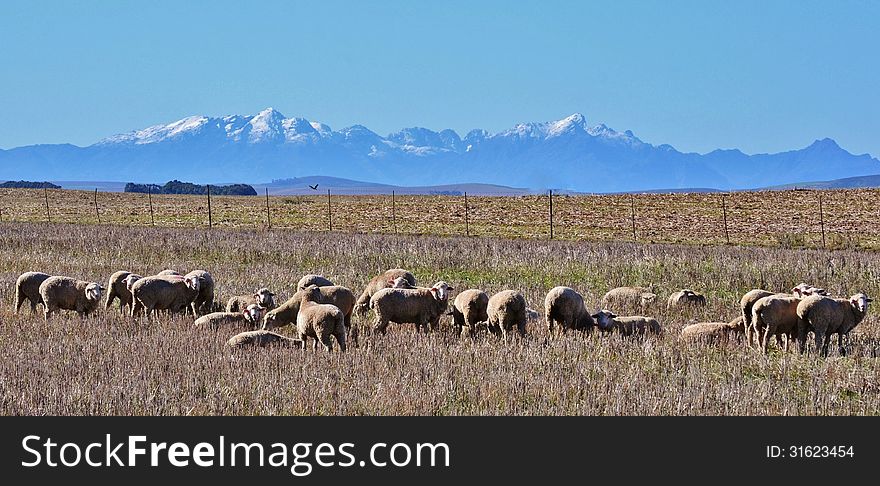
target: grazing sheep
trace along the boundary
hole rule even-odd
[[[451,313],[457,334],[461,336],[466,332],[469,336],[473,336],[475,332],[477,323],[488,320],[487,309],[489,298],[485,292],[477,289],[468,289],[458,294],[454,301]],[[409,285],[403,277],[397,278]]]
[[[502,336],[506,338],[509,331],[515,326],[520,336],[524,337],[526,333],[527,311],[527,307],[525,299],[521,293],[513,290],[504,290],[495,294],[489,299],[487,312],[488,316],[486,325],[493,334]]]
[[[198,294],[191,304],[191,308],[193,315],[198,316],[212,311],[214,304],[214,295],[215,285],[214,280],[209,272],[202,270],[193,270],[183,277],[194,277],[199,279],[200,283]]]
[[[72,310],[77,312],[81,318],[95,310],[100,302],[103,288],[99,283],[83,281],[68,277],[60,276],[52,276],[40,283],[39,292],[45,307],[45,319],[48,320],[51,313],[60,310]]]
[[[331,337],[335,337],[341,351],[346,351],[346,336],[345,315],[338,307],[332,304],[323,304],[319,302],[322,298],[321,287],[311,286],[302,291],[302,298],[299,311],[296,318],[296,328],[299,340],[304,343],[310,337],[316,340],[315,345],[320,342],[325,351],[330,351],[332,347],[332,341]]]
[[[286,337],[279,334],[264,330],[257,330],[253,331],[248,331],[240,333],[230,338],[227,342],[227,346],[235,348],[241,348],[253,346],[262,347],[273,345],[284,347],[302,348],[303,344],[301,340]]]
[[[329,286],[334,286],[335,284],[328,279],[320,275],[311,274],[307,274],[300,279],[297,285],[297,291],[303,290],[313,285],[320,287]]]
[[[800,352],[804,353],[807,333],[810,329],[814,332],[816,348],[823,356],[827,356],[831,335],[837,332],[839,352],[842,356],[846,354],[845,340],[848,333],[862,321],[866,314],[868,307],[868,303],[873,300],[863,293],[856,293],[848,299],[836,299],[818,295],[809,296],[799,303],[796,311],[800,320],[798,330],[798,341]]]
[[[787,294],[777,294],[758,299],[752,307],[752,328],[757,336],[761,338],[760,345],[766,354],[770,336],[775,336],[778,344],[782,345],[782,335],[788,336],[783,349],[787,351],[789,343],[793,340],[794,336],[799,327],[799,318],[797,314],[797,307],[801,300],[799,297]]]
[[[390,269],[372,278],[358,299],[355,305],[356,313],[362,317],[366,315],[369,309],[369,305],[372,295],[382,289],[386,288],[393,287],[395,280],[402,277],[409,284],[411,288],[415,288],[416,284],[416,280],[412,273],[403,269]]]
[[[174,270],[169,269],[165,269],[165,270],[159,272],[156,276],[180,276],[182,275],[178,272]]]
[[[755,303],[762,298],[775,295],[786,296],[790,294],[779,294],[761,289],[753,289],[742,296],[740,303],[744,324],[747,345],[752,346],[754,336],[754,343],[760,344],[762,329],[756,328],[752,320],[753,311],[752,310]],[[792,295],[801,298],[811,295],[827,295],[826,290],[804,283],[802,283],[792,288]]]
[[[369,308],[373,309],[376,315],[374,330],[385,334],[390,321],[400,324],[407,323],[415,324],[417,333],[423,325],[426,332],[430,329],[438,328],[440,317],[447,311],[449,293],[455,289],[443,281],[439,281],[430,288],[403,289],[397,288],[384,288],[374,293],[369,302]]]
[[[648,288],[640,287],[619,287],[610,290],[602,297],[601,304],[603,308],[618,309],[644,309],[651,305],[656,301],[657,295]]]
[[[105,309],[109,309],[117,297],[120,301],[119,305],[120,311],[123,315],[126,314],[126,305],[130,309],[133,304],[133,298],[129,287],[129,282],[133,282],[143,277],[128,271],[117,271],[110,276],[107,287],[107,294],[105,304]]]
[[[244,311],[238,312],[216,312],[204,315],[194,321],[194,327],[199,328],[208,328],[215,330],[228,327],[244,327],[249,330],[253,330],[260,324],[262,317],[266,311],[266,308],[255,304],[250,304]]]
[[[681,289],[681,290],[670,295],[667,301],[667,310],[670,310],[687,306],[706,306],[706,299],[704,295],[689,289]]]
[[[571,288],[563,286],[557,286],[550,290],[545,298],[544,305],[544,315],[549,333],[553,333],[555,325],[558,321],[564,334],[568,329],[590,331],[595,324],[589,312],[585,306],[583,298],[580,294]]]
[[[185,312],[191,305],[198,295],[202,284],[202,278],[194,276],[152,276],[142,278],[136,281],[131,287],[134,302],[131,315],[134,316],[145,310],[148,315],[160,310],[167,310],[171,312]]]
[[[742,315],[728,323],[724,322],[703,322],[689,325],[682,329],[681,334],[681,338],[686,341],[719,344],[723,344],[729,342],[733,337],[737,337],[744,332],[743,321]]]
[[[620,317],[607,310],[602,310],[597,313],[592,315],[596,322],[599,329],[604,332],[617,332],[624,336],[637,335],[643,335],[647,333],[657,334],[661,334],[661,327],[658,321],[654,318],[641,316],[630,316]]]
[[[295,323],[304,297],[307,289],[297,292],[283,304],[267,312],[263,319],[263,329],[270,330]],[[346,329],[351,329],[351,317],[354,306],[354,296],[351,290],[342,286],[327,286],[325,287],[318,287],[317,302],[324,304],[333,304],[343,312]]]
[[[40,285],[51,276],[41,272],[25,272],[17,278],[15,286],[15,312],[18,312],[25,299],[29,300],[32,313],[35,313],[37,304],[44,304],[39,291]]]
[[[249,305],[256,304],[270,310],[275,308],[274,294],[267,288],[261,288],[252,294],[246,295],[234,296],[229,299],[225,308],[226,312],[240,312],[248,308]]]

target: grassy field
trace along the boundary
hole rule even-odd
[[[107,214],[105,219],[138,217],[141,225],[9,223],[5,207],[0,236],[0,414],[555,414],[728,415],[877,414],[880,410],[880,331],[876,308],[853,333],[851,354],[826,358],[772,350],[768,356],[740,345],[717,347],[684,344],[676,337],[683,325],[696,320],[729,320],[736,315],[739,296],[753,287],[787,289],[803,280],[846,296],[860,289],[875,297],[880,293],[880,253],[853,249],[826,251],[807,249],[451,237],[263,230],[256,219],[249,224],[224,223],[213,231],[185,228],[196,221],[161,212],[162,224],[177,224],[178,228],[144,228],[142,207]],[[12,314],[13,286],[18,274],[31,269],[104,282],[114,270],[129,269],[146,275],[168,267],[184,271],[200,268],[213,272],[221,299],[267,285],[285,299],[303,273],[321,273],[357,292],[380,270],[400,266],[409,268],[423,285],[442,278],[460,290],[473,287],[492,292],[510,287],[522,291],[531,307],[540,310],[545,293],[555,285],[572,285],[594,307],[606,289],[625,284],[653,284],[663,297],[684,286],[706,293],[708,306],[683,314],[668,314],[661,308],[651,310],[667,331],[658,338],[639,339],[573,334],[550,340],[540,323],[530,323],[528,337],[504,342],[487,336],[474,341],[461,340],[447,327],[429,335],[413,333],[412,326],[391,326],[387,336],[370,336],[344,354],[285,349],[226,350],[227,333],[193,329],[189,318],[167,318],[157,323],[120,316],[116,308],[82,319],[66,314],[46,323],[40,315]],[[427,215],[448,233],[441,222],[455,217],[454,198],[411,198],[436,205]],[[522,208],[541,205],[537,198],[490,200],[526,222],[529,213]],[[289,207],[319,207],[317,199],[303,198]],[[230,199],[229,208],[241,208],[257,199]],[[164,209],[193,199],[167,197]],[[561,201],[562,214],[572,210],[577,198]],[[352,213],[341,217],[340,229],[357,221]],[[124,201],[132,195],[99,195]],[[487,223],[480,232],[497,235]],[[275,199],[280,218],[284,201]],[[25,220],[25,210],[12,216]]]
[[[554,238],[575,241],[633,241],[632,213],[635,217],[636,241],[645,243],[677,243],[720,244],[728,242],[743,245],[778,246],[788,248],[822,248],[819,204],[821,197],[825,232],[825,246],[830,249],[880,249],[880,226],[869,223],[877,219],[879,190],[743,192],[724,195],[727,217],[727,235],[725,231],[721,194],[702,193],[582,196],[558,196],[554,198]],[[333,230],[363,233],[462,236],[466,234],[464,197],[454,196],[396,196],[393,211],[390,196],[333,196],[331,206]],[[152,223],[147,194],[98,193],[98,216],[95,212],[94,192],[51,189],[48,193],[50,221],[68,223],[109,223],[117,225],[208,228],[207,198],[198,196],[153,195],[153,215]],[[473,236],[544,239],[549,237],[549,215],[547,196],[468,197],[468,232]],[[312,196],[279,196],[270,198],[271,227],[322,232],[328,228],[327,194]],[[213,197],[211,202],[214,228],[267,229],[265,197]],[[0,189],[0,210],[4,222],[46,222],[46,197],[42,190]]]

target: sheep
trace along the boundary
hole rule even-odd
[[[329,286],[334,286],[335,284],[328,279],[320,275],[311,274],[307,274],[300,279],[297,285],[297,291],[303,290],[307,288],[312,285],[320,287]]]
[[[39,291],[40,285],[51,276],[41,272],[25,272],[17,278],[15,286],[15,311],[17,314],[25,299],[29,301],[32,313],[36,313],[36,308],[37,304],[44,304]]]
[[[846,355],[845,340],[848,333],[862,321],[866,314],[868,307],[868,303],[873,300],[863,293],[853,294],[849,299],[836,299],[818,295],[814,295],[803,299],[798,305],[796,311],[799,318],[798,337],[799,348],[801,353],[805,352],[806,337],[809,330],[814,332],[816,348],[823,356],[827,356],[831,334],[837,333],[839,354]]]
[[[266,308],[255,304],[250,304],[244,311],[238,312],[216,312],[204,315],[195,320],[193,325],[197,328],[209,328],[213,330],[228,327],[245,327],[249,330],[253,330],[260,324],[262,317],[266,311]]]
[[[200,282],[198,294],[191,304],[191,308],[193,315],[198,316],[212,311],[214,304],[214,295],[215,285],[214,280],[210,273],[203,270],[193,270],[183,277],[193,277],[198,278]]]
[[[320,341],[325,351],[330,351],[332,347],[331,336],[335,337],[341,351],[346,351],[346,335],[345,316],[342,310],[332,304],[325,304],[319,303],[322,299],[321,287],[311,286],[302,291],[302,298],[299,311],[296,318],[296,328],[299,340],[305,343],[308,337],[315,339],[315,348]]]
[[[455,289],[443,281],[439,281],[430,288],[403,289],[397,288],[385,288],[377,291],[370,297],[369,308],[373,309],[376,315],[376,319],[373,328],[383,334],[387,333],[387,327],[391,321],[399,324],[406,323],[415,323],[417,333],[423,325],[426,331],[438,327],[440,317],[445,313],[448,306],[449,292]]]
[[[302,290],[297,292],[283,304],[271,310],[264,315],[262,329],[270,330],[295,323],[306,291]],[[328,286],[324,287],[315,287],[319,289],[318,303],[335,305],[343,312],[346,329],[351,329],[351,319],[355,298],[351,290],[342,286]],[[357,339],[355,334],[352,339]]]
[[[671,294],[667,300],[667,310],[671,310],[677,308],[681,308],[687,306],[706,306],[706,300],[705,296],[690,289],[682,289],[679,291]]]
[[[603,308],[620,309],[618,308],[629,309],[645,309],[656,301],[657,296],[651,289],[642,287],[620,287],[609,290],[603,297],[601,303]]]
[[[564,334],[568,329],[590,331],[595,324],[589,312],[585,306],[583,297],[577,292],[571,288],[563,286],[558,286],[551,289],[545,297],[544,306],[544,315],[548,331],[552,335],[556,322],[560,324],[561,329]]]
[[[252,346],[263,347],[273,345],[284,347],[302,348],[303,344],[301,340],[290,338],[279,334],[264,330],[257,330],[253,331],[248,331],[240,333],[230,338],[227,342],[227,346],[234,348],[242,348]]]
[[[783,348],[787,351],[789,343],[794,337],[795,332],[799,329],[799,318],[796,311],[798,306],[802,299],[796,296],[785,294],[776,294],[758,299],[752,307],[752,328],[756,336],[761,339],[760,346],[766,354],[770,337],[775,336],[778,344],[782,347],[782,336],[784,335],[788,337]]]
[[[100,303],[103,288],[99,283],[78,280],[73,278],[61,276],[52,276],[40,283],[39,292],[45,307],[44,312],[45,319],[48,320],[51,313],[60,310],[75,310],[81,318],[94,311]]]
[[[642,316],[618,316],[611,312],[603,309],[592,315],[596,322],[599,329],[605,333],[616,332],[626,336],[630,336],[634,334],[643,335],[647,333],[655,334],[659,334],[663,331],[658,321],[654,318]]]
[[[156,276],[180,276],[182,275],[178,272],[174,270],[168,269],[166,269],[156,274]]]
[[[730,322],[703,322],[689,325],[683,328],[681,332],[681,337],[683,341],[710,343],[725,343],[730,341],[732,336],[737,336],[744,332],[743,320],[743,316],[739,316]]]
[[[744,294],[741,299],[740,306],[744,322],[744,326],[746,338],[746,345],[751,346],[754,338],[754,343],[760,343],[762,328],[756,328],[752,320],[752,310],[755,303],[762,298],[774,295],[786,296],[790,294],[780,294],[762,289],[754,289]],[[791,289],[792,295],[801,298],[811,295],[827,295],[826,290],[804,283],[802,283]]]
[[[397,288],[412,289],[417,288],[406,279],[406,278],[401,276],[402,277],[398,277],[391,282],[390,288]]]
[[[235,296],[230,298],[227,303],[225,310],[227,312],[240,312],[246,310],[250,304],[257,304],[269,310],[274,309],[276,306],[274,299],[275,294],[265,287],[259,289],[252,294]]]
[[[461,336],[466,333],[472,337],[475,332],[477,323],[488,320],[487,309],[489,298],[485,292],[477,289],[468,289],[458,294],[454,300],[451,313],[457,334]],[[402,276],[397,279],[409,285]],[[397,285],[402,282],[396,282]]]
[[[136,274],[129,274],[123,279],[123,283],[124,283],[129,293],[131,293],[132,287],[134,283],[143,278],[143,276]]]
[[[402,277],[413,289],[417,285],[416,280],[412,273],[404,269],[390,269],[372,278],[358,299],[355,305],[356,313],[362,317],[366,316],[369,309],[370,300],[373,294],[382,289],[392,287],[396,279]]]
[[[526,333],[527,311],[527,307],[526,302],[522,294],[513,290],[505,290],[494,294],[489,300],[487,310],[488,318],[485,324],[491,332],[497,336],[507,337],[507,333],[515,326],[520,336],[524,337]]]
[[[136,281],[131,287],[134,302],[132,308],[131,315],[135,316],[141,311],[145,311],[149,315],[159,310],[167,310],[173,312],[185,312],[191,305],[198,295],[203,282],[201,277],[193,276],[152,276],[142,278]]]
[[[132,296],[129,286],[129,283],[141,278],[141,276],[125,270],[113,273],[108,280],[106,301],[105,302],[105,309],[109,309],[112,305],[115,299],[118,298],[120,302],[119,307],[122,314],[126,313],[125,307],[129,306],[129,311],[133,303]]]

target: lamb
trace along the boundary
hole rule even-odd
[[[556,323],[560,324],[561,329],[564,334],[568,329],[590,331],[595,324],[589,312],[585,306],[583,298],[580,294],[571,288],[563,286],[557,286],[550,290],[545,298],[544,304],[545,316],[548,332],[552,334]]]
[[[453,318],[453,322],[456,328],[457,334],[461,336],[466,332],[468,335],[473,336],[475,332],[477,323],[487,321],[488,319],[487,309],[489,298],[485,292],[477,289],[468,289],[458,294],[454,301],[451,313]],[[409,283],[402,277],[397,277],[399,281]],[[402,283],[396,281],[396,285]]]
[[[234,348],[242,348],[252,346],[263,347],[273,345],[284,347],[302,348],[303,344],[301,340],[290,338],[279,334],[264,330],[257,330],[253,331],[248,331],[240,333],[230,338],[227,342],[227,346]]]
[[[129,306],[129,312],[133,302],[133,298],[128,284],[143,277],[128,271],[117,271],[110,276],[107,287],[107,295],[105,303],[105,309],[109,309],[112,305],[115,299],[118,298],[120,302],[120,312],[124,315],[126,312],[125,306]]]
[[[679,291],[671,294],[667,300],[667,310],[670,310],[687,306],[706,306],[706,300],[705,296],[690,289],[682,289]]]
[[[239,328],[243,327],[253,331],[260,323],[262,318],[267,308],[254,304],[250,304],[243,312],[214,312],[200,317],[194,321],[194,327],[199,328],[209,328],[213,330],[217,330],[221,328],[232,327]]]
[[[603,308],[620,309],[618,308],[629,309],[644,309],[656,301],[657,295],[648,288],[642,287],[620,287],[609,290],[602,298],[601,303]]]
[[[264,307],[268,310],[274,309],[276,306],[274,299],[275,294],[265,287],[259,289],[252,294],[235,296],[229,299],[225,308],[226,312],[241,312],[248,308],[249,305],[254,304]]]
[[[270,330],[295,323],[307,290],[297,292],[283,304],[267,312],[263,318],[263,329]],[[351,290],[342,286],[327,286],[325,287],[317,287],[319,293],[316,302],[324,304],[333,304],[343,312],[346,329],[351,329],[351,317],[355,299]]]
[[[44,304],[39,291],[40,285],[51,276],[41,272],[25,272],[17,278],[15,286],[15,312],[18,312],[25,299],[29,300],[32,313],[35,313],[37,304]]]
[[[486,325],[491,332],[497,336],[500,335],[506,338],[509,331],[515,326],[520,336],[524,337],[526,333],[527,311],[527,307],[526,302],[522,294],[513,290],[504,290],[495,294],[489,299],[487,312],[488,316]]]
[[[620,317],[607,310],[601,310],[592,316],[596,321],[599,329],[604,332],[617,332],[624,336],[639,335],[643,335],[647,333],[655,334],[659,334],[663,331],[658,321],[654,318],[642,316],[630,316]]]
[[[338,307],[332,304],[323,304],[319,302],[322,298],[321,287],[311,286],[302,291],[302,299],[299,311],[296,318],[296,327],[299,340],[304,343],[308,337],[316,339],[315,347],[319,341],[324,349],[329,352],[332,348],[331,336],[335,337],[341,351],[346,351],[346,336],[345,315]]]
[[[136,281],[131,287],[134,302],[131,315],[134,316],[145,310],[148,315],[160,310],[167,310],[173,312],[183,312],[189,307],[199,294],[202,283],[202,278],[194,276],[152,276],[142,278]]]
[[[40,283],[39,292],[45,307],[44,311],[45,319],[48,320],[51,313],[60,310],[75,310],[81,318],[94,311],[100,303],[103,288],[99,283],[83,281],[68,277],[60,276],[52,276]]]
[[[416,280],[412,273],[403,269],[390,269],[372,278],[356,302],[355,307],[357,314],[365,317],[369,309],[369,305],[372,295],[382,289],[392,287],[397,279],[402,277],[413,289],[417,285]]]
[[[202,270],[193,270],[183,277],[199,278],[200,284],[198,294],[191,304],[191,308],[193,315],[198,316],[212,311],[214,306],[214,293],[215,285],[214,280],[209,272]]]
[[[809,296],[799,303],[796,311],[799,318],[798,337],[799,348],[801,353],[805,352],[806,337],[809,330],[814,332],[816,348],[823,356],[827,356],[831,335],[837,332],[839,352],[842,356],[846,354],[845,342],[847,334],[864,319],[871,299],[864,293],[853,294],[849,299],[836,299],[818,295]]]
[[[328,279],[320,275],[311,274],[307,274],[300,279],[297,285],[297,291],[303,290],[307,288],[312,285],[320,287],[329,286],[334,286],[335,284]]]
[[[762,349],[766,353],[770,336],[775,336],[779,345],[784,334],[788,337],[784,347],[787,352],[789,342],[793,340],[795,332],[799,329],[799,318],[796,311],[802,298],[786,294],[776,294],[758,299],[752,307],[752,327],[757,337],[763,336],[760,342]]]
[[[398,288],[385,288],[376,292],[370,297],[369,308],[373,309],[376,315],[374,330],[385,334],[390,322],[401,323],[415,323],[417,333],[423,325],[426,331],[438,327],[440,317],[445,313],[448,306],[449,292],[455,289],[443,281],[439,281],[429,288],[402,289]]]
[[[717,343],[721,344],[729,342],[732,336],[737,336],[744,332],[743,320],[743,316],[739,316],[730,322],[703,322],[689,325],[682,329],[681,334],[682,340],[693,342],[712,343]]]

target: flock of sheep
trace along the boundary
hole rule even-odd
[[[418,287],[411,271],[393,268],[372,278],[357,300],[352,291],[319,275],[306,275],[298,282],[295,295],[279,306],[268,288],[229,298],[224,311],[216,312],[214,279],[209,272],[199,269],[183,275],[169,269],[147,278],[124,270],[112,274],[105,289],[101,284],[37,272],[23,273],[15,283],[15,312],[28,300],[33,312],[42,304],[46,319],[59,310],[76,311],[81,317],[96,311],[106,290],[104,305],[108,310],[117,298],[122,313],[154,315],[158,312],[193,313],[195,327],[244,330],[228,340],[229,347],[275,344],[302,347],[309,337],[329,351],[335,341],[344,352],[349,338],[356,342],[359,330],[351,324],[353,312],[363,320],[371,309],[375,315],[372,331],[385,334],[389,323],[413,323],[417,330],[437,330],[441,317],[449,314],[459,335],[473,337],[481,328],[504,338],[514,330],[525,337],[527,321],[539,315],[528,307],[522,293],[507,289],[490,296],[479,289],[459,291],[449,311],[449,299],[454,288],[442,280],[429,287]],[[717,343],[744,336],[748,345],[758,344],[765,352],[771,337],[785,350],[796,337],[803,353],[808,333],[813,332],[817,349],[826,356],[831,336],[837,334],[840,353],[845,354],[846,336],[865,316],[870,298],[862,292],[847,298],[831,298],[825,290],[803,283],[783,294],[756,288],[746,293],[740,301],[742,315],[731,322],[702,322],[683,327],[681,339]],[[616,333],[626,336],[662,333],[660,322],[650,316],[617,316],[614,311],[636,309],[644,311],[657,304],[657,295],[645,287],[618,287],[602,296],[602,310],[590,314],[582,296],[572,288],[561,286],[550,289],[544,301],[544,318],[549,333],[573,331]],[[666,302],[667,309],[706,305],[706,297],[692,290],[683,289],[670,295]],[[295,339],[272,332],[279,327],[295,325]]]

